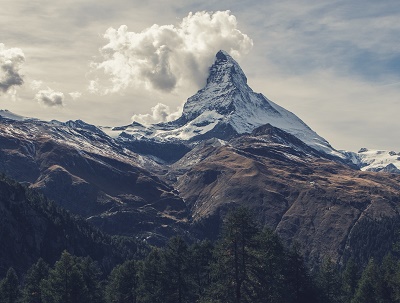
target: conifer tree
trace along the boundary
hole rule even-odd
[[[202,242],[193,244],[189,249],[189,254],[190,258],[189,263],[189,271],[191,279],[191,283],[190,287],[192,291],[192,296],[193,301],[196,301],[203,297],[205,293],[211,282],[211,265],[213,249],[214,247],[210,241],[202,241]]]
[[[106,289],[106,298],[107,302],[114,303],[136,303],[137,301],[138,283],[136,265],[136,261],[130,260],[114,268],[110,275],[108,283]]]
[[[145,303],[163,303],[163,288],[165,268],[164,265],[165,263],[163,254],[159,248],[153,248],[144,260],[138,264],[139,270],[139,301]]]
[[[27,272],[25,279],[25,286],[23,292],[23,302],[28,303],[42,303],[41,283],[48,277],[49,271],[49,266],[44,260],[40,258],[37,263],[33,264]]]
[[[344,269],[341,277],[342,279],[342,285],[343,301],[346,302],[350,302],[351,300],[354,296],[359,278],[359,270],[353,258],[350,258],[346,263],[346,265]]]
[[[44,303],[84,303],[89,302],[90,298],[87,286],[83,277],[83,273],[80,267],[79,267],[77,258],[65,251],[64,251],[61,256],[59,261],[57,261],[53,269],[50,271],[48,279],[44,280],[42,284],[42,299]]]
[[[285,286],[284,291],[286,295],[285,302],[301,303],[316,302],[316,294],[312,279],[306,267],[298,246],[294,245],[290,251],[286,255],[287,260],[286,265],[286,269],[284,269],[285,278],[283,282]]]
[[[84,286],[87,294],[88,302],[93,303],[103,303],[103,292],[101,288],[101,284],[100,281],[103,274],[98,264],[89,257],[83,258],[76,258],[76,263],[77,269],[82,275]]]
[[[11,266],[7,272],[6,277],[2,280],[0,282],[0,302],[5,303],[15,303],[18,301],[20,294],[19,284],[19,280],[17,275],[14,269]]]
[[[367,267],[364,270],[361,277],[356,290],[355,295],[351,303],[380,303],[381,301],[380,276],[378,267],[375,263],[373,259],[371,258],[368,263]]]
[[[257,234],[251,256],[252,262],[249,263],[249,268],[250,280],[252,281],[251,286],[252,301],[257,302],[281,302],[288,293],[284,288],[287,287],[285,280],[284,271],[286,263],[284,247],[278,237],[271,230],[265,229],[265,230]]]
[[[168,243],[164,251],[165,273],[165,283],[163,284],[164,294],[165,295],[164,299],[166,303],[179,303],[188,302],[188,294],[190,281],[188,267],[189,269],[189,256],[188,247],[181,237],[173,237]]]
[[[382,302],[388,302],[393,303],[400,302],[399,298],[398,298],[397,294],[400,288],[400,284],[398,278],[398,264],[389,252],[384,258],[380,267],[381,281],[380,280],[381,288],[380,286],[381,292],[381,298]]]
[[[251,279],[251,268],[255,261],[254,254],[254,250],[257,244],[256,238],[259,231],[255,225],[251,216],[248,210],[243,208],[238,208],[227,215],[226,221],[223,228],[223,235],[216,248],[214,257],[216,261],[213,265],[213,280],[209,295],[215,302],[233,302],[235,303],[244,302],[255,293],[252,290],[253,287]]]
[[[340,276],[335,264],[330,257],[324,260],[319,272],[318,281],[321,292],[322,301],[328,303],[333,303],[340,302],[342,297],[341,290],[342,289]]]

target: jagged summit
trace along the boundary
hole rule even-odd
[[[228,82],[240,83],[247,84],[247,78],[241,68],[238,64],[227,52],[221,50],[216,54],[216,58],[215,62],[210,69],[210,73],[207,79],[207,84],[212,82],[216,83],[221,82],[227,83]]]
[[[132,126],[124,129],[125,133],[129,134],[136,140],[142,138],[149,138],[153,140],[170,141],[197,141],[213,137],[226,140],[243,133],[251,133],[255,128],[268,123],[285,131],[295,136],[310,146],[325,153],[342,157],[340,153],[333,149],[328,142],[317,134],[295,115],[269,100],[263,95],[255,92],[248,86],[246,76],[237,62],[226,52],[222,50],[216,54],[215,62],[210,68],[206,85],[194,95],[188,99],[183,108],[182,116],[177,120],[167,123],[155,124],[145,130]]]
[[[250,132],[256,127],[269,122],[265,117],[270,116],[281,117],[280,113],[274,108],[269,103],[263,95],[254,93],[252,89],[247,84],[247,78],[238,63],[229,55],[224,51],[219,51],[216,56],[216,60],[210,69],[209,75],[206,86],[188,99],[183,109],[183,114],[184,120],[189,121],[195,119],[205,113],[210,118],[210,112],[214,112],[218,119],[222,122],[231,126],[238,134]],[[219,115],[223,115],[222,120]]]

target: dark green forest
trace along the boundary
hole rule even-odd
[[[40,259],[23,274],[19,276],[11,267],[0,283],[0,302],[67,303],[133,302],[137,303],[230,302],[234,303],[245,302],[322,302],[326,303],[335,302],[363,303],[368,302],[400,302],[400,261],[389,253],[379,262],[371,258],[365,266],[358,265],[352,257],[341,268],[327,258],[318,268],[311,271],[307,268],[297,247],[286,249],[277,236],[269,230],[258,228],[247,209],[236,209],[228,214],[218,241],[214,243],[203,241],[189,245],[179,237],[171,238],[167,245],[161,248],[153,248],[143,257],[132,258],[116,266],[108,274],[100,264],[89,257],[77,257],[66,251],[62,252],[58,260],[50,265]]]

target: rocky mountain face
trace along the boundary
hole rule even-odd
[[[206,237],[214,237],[214,230],[209,226],[217,226],[219,218],[231,208],[239,205],[251,208],[259,222],[275,230],[287,244],[297,241],[304,250],[306,259],[312,263],[317,262],[327,255],[339,261],[347,248],[353,227],[365,219],[397,216],[399,209],[400,176],[380,173],[364,172],[351,168],[347,165],[329,160],[291,135],[271,126],[262,126],[250,134],[236,138],[223,145],[215,141],[205,142],[173,165],[187,168],[177,179],[176,187],[187,204],[193,217],[193,225],[204,232]]]
[[[362,221],[398,216],[400,203],[400,175],[388,164],[378,173],[369,171],[372,163],[366,152],[350,153],[339,152],[292,113],[284,109],[263,96],[252,91],[240,66],[225,51],[219,51],[210,72],[206,86],[187,100],[181,117],[175,121],[147,126],[135,122],[130,125],[108,129],[87,124],[83,121],[51,122],[23,118],[8,112],[0,112],[0,171],[32,188],[42,192],[68,210],[81,216],[104,231],[112,234],[133,236],[152,244],[160,244],[173,235],[181,235],[188,239],[215,238],[222,220],[228,210],[239,205],[247,207],[253,211],[260,225],[274,229],[288,245],[299,242],[307,259],[310,263],[319,262],[325,255],[340,261],[350,247],[353,229]]]
[[[47,122],[29,119],[19,121],[0,117],[0,171],[13,178],[43,192],[46,196],[55,201],[61,206],[99,226],[104,230],[113,234],[126,235],[137,234],[150,239],[154,235],[156,241],[161,234],[173,234],[187,223],[188,212],[184,202],[171,187],[143,167],[152,165],[151,160],[131,152],[97,128],[80,121],[70,121],[63,123],[56,121]],[[158,229],[165,230],[165,232],[154,232]]]

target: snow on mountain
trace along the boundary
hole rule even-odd
[[[224,51],[218,51],[215,62],[211,67],[209,76],[205,87],[188,99],[184,106],[182,116],[178,119],[172,122],[156,124],[145,129],[136,125],[127,126],[123,131],[136,139],[145,138],[151,138],[155,140],[167,140],[171,141],[178,140],[194,141],[202,139],[211,133],[215,137],[223,139],[230,135],[235,134],[251,133],[255,128],[268,123],[285,131],[295,136],[310,146],[320,151],[343,158],[343,155],[331,147],[329,143],[310,128],[297,116],[269,100],[263,95],[255,92],[248,86],[246,76],[236,61]]]
[[[44,121],[36,119],[19,118],[19,115],[8,115],[13,118],[0,119],[0,133],[2,137],[19,139],[27,143],[27,148],[31,149],[34,154],[35,142],[42,141],[52,140],[62,145],[68,146],[76,150],[80,153],[85,153],[89,157],[93,155],[118,159],[122,162],[130,163],[133,161],[139,165],[143,163],[142,157],[126,149],[115,140],[93,125],[84,122],[80,120],[63,122],[54,120],[50,121]]]
[[[28,119],[30,119],[13,113],[8,110],[0,110],[0,118],[4,118],[17,121],[22,121]]]
[[[400,173],[400,152],[389,151],[377,150],[370,150],[366,148],[361,148],[357,153],[353,152],[344,152],[345,155],[356,165],[363,171],[376,171],[396,173]]]

